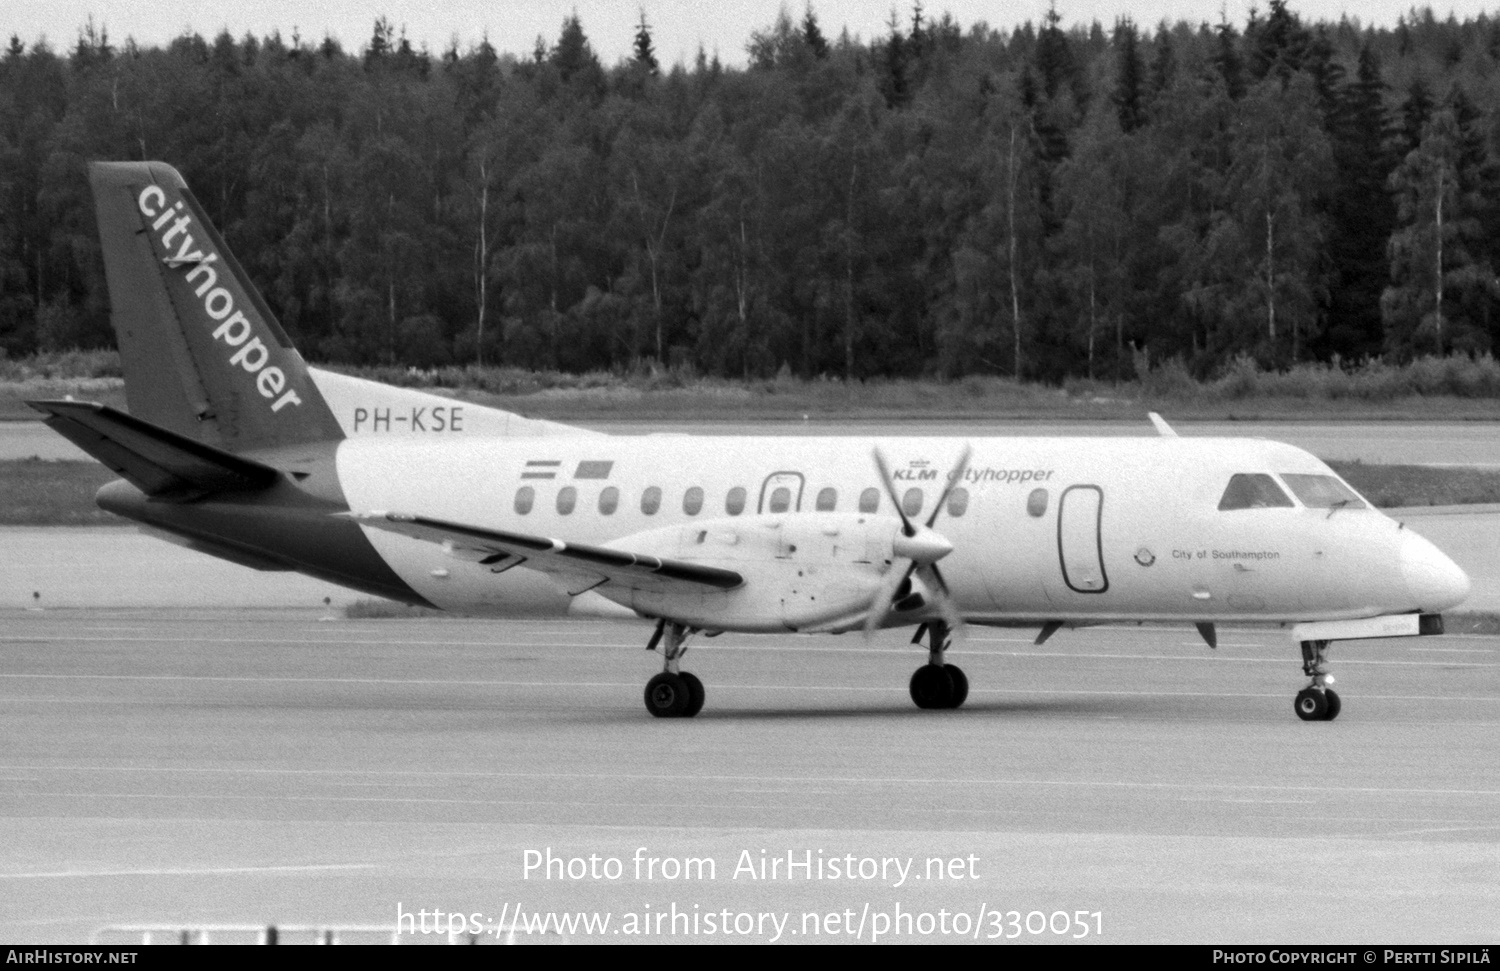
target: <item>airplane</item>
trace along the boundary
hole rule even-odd
[[[1289,445],[1259,440],[1179,437],[1155,414],[1156,435],[1136,438],[1031,437],[997,438],[609,435],[308,367],[176,170],[161,162],[99,162],[89,166],[112,313],[123,367],[128,411],[74,400],[30,402],[51,426],[122,477],[99,490],[97,504],[175,542],[256,570],[294,571],[402,602],[499,617],[544,613],[630,619],[655,625],[646,646],[661,653],[662,670],[645,685],[644,704],[653,717],[692,717],[705,705],[705,686],[681,665],[691,637],[723,633],[846,633],[910,626],[927,655],[908,685],[921,709],[958,709],[969,694],[968,678],[946,655],[968,624],[1038,628],[1038,645],[1063,629],[1123,622],[1192,623],[1212,649],[1219,624],[1280,625],[1300,648],[1306,685],[1294,695],[1294,711],[1304,721],[1331,721],[1342,711],[1328,666],[1329,646],[1340,640],[1441,634],[1441,613],[1466,599],[1469,578],[1433,544],[1375,509],[1317,458]]]

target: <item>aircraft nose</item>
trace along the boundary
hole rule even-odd
[[[1408,529],[1402,531],[1403,536],[1400,554],[1401,569],[1409,593],[1422,611],[1438,611],[1456,606],[1468,597],[1471,585],[1467,575],[1432,543]]]

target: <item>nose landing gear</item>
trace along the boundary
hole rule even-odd
[[[1337,693],[1330,687],[1335,680],[1326,672],[1327,654],[1330,644],[1328,640],[1300,641],[1303,660],[1303,671],[1311,680],[1311,684],[1297,693],[1294,703],[1294,709],[1299,718],[1305,721],[1333,721],[1341,711],[1341,701]]]
[[[930,622],[919,627],[912,643],[920,643],[925,633],[929,639],[929,663],[917,669],[910,681],[909,690],[915,704],[922,709],[956,709],[966,701],[969,688],[968,679],[962,670],[956,665],[945,663],[945,652],[951,645],[947,626],[940,622]]]

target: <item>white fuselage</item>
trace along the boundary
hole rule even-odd
[[[585,433],[513,438],[361,435],[341,443],[336,467],[351,510],[399,510],[479,526],[630,549],[632,536],[657,535],[666,527],[702,524],[697,548],[666,551],[712,564],[745,558],[732,547],[758,529],[783,529],[862,513],[893,530],[899,525],[871,456],[876,446],[886,455],[897,491],[921,496],[914,520],[925,521],[966,444],[973,450],[961,484],[968,496],[961,516],[941,510],[933,526],[955,549],[940,565],[964,618],[977,622],[1146,620],[1273,621],[1352,618],[1451,607],[1463,575],[1424,540],[1372,508],[1218,508],[1230,477],[1238,473],[1332,474],[1322,462],[1297,448],[1259,440],[1172,438],[1011,438],[1005,439],[610,436]],[[367,529],[378,552],[415,591],[442,608],[503,613],[568,610],[574,591],[529,569],[500,572],[446,555],[443,546]],[[827,567],[830,554],[822,547],[788,552],[784,543],[776,558],[787,566]],[[774,629],[775,624],[727,618],[725,629]],[[841,574],[829,580],[846,595],[860,597]],[[874,514],[859,504],[870,489],[879,499]],[[873,577],[887,565],[876,562],[860,574]]]

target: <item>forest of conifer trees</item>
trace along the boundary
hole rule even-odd
[[[781,16],[746,40],[748,67],[659,64],[644,14],[628,62],[601,65],[576,14],[529,52],[415,49],[382,17],[357,53],[325,38],[181,35],[162,49],[118,42],[90,23],[66,52],[13,36],[0,61],[0,351],[11,356],[113,342],[84,163],[97,159],[159,159],[178,167],[306,356],[319,361],[427,366],[472,362],[570,370],[629,369],[647,362],[721,376],[1013,375],[1035,380],[1131,378],[1147,363],[1177,359],[1200,377],[1247,358],[1264,366],[1491,351],[1500,329],[1500,19],[1442,20],[1416,9],[1392,27],[1305,22],[1281,0],[1244,22],[1064,26],[1060,11],[1011,31],[929,17],[919,4],[868,43],[824,33],[813,8]]]

